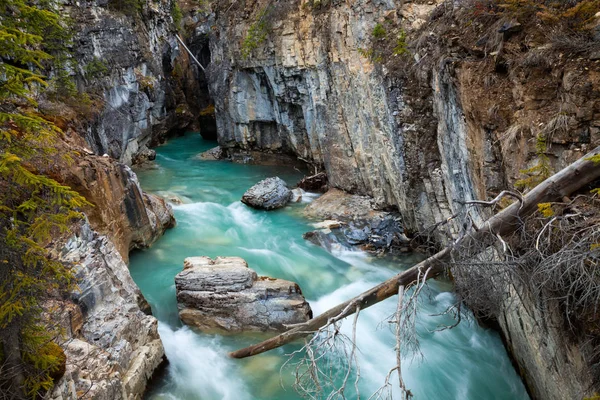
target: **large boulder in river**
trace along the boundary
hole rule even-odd
[[[241,200],[243,203],[254,208],[268,210],[278,209],[289,203],[292,197],[292,192],[283,180],[277,177],[272,177],[262,180],[250,188],[243,196]]]
[[[214,260],[208,257],[191,257],[184,260],[184,269],[175,278],[179,316],[184,323],[208,332],[275,331],[284,331],[286,325],[305,322],[312,317],[312,312],[299,287],[296,283],[284,280],[258,276],[255,271],[249,268],[245,260],[238,257],[219,257]]]

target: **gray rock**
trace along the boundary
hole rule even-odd
[[[277,177],[273,177],[262,180],[248,190],[243,196],[241,200],[243,203],[254,208],[268,210],[278,209],[284,206],[291,201],[293,195],[291,190],[287,188],[286,183],[281,179]]]
[[[208,332],[275,331],[283,331],[287,325],[305,322],[312,317],[312,312],[299,287],[296,283],[284,280],[258,276],[254,270],[248,268],[246,261],[238,257],[219,257],[213,260],[208,257],[191,257],[184,260],[184,270],[175,277],[178,307],[181,320],[187,324]]]
[[[299,188],[296,188],[292,190],[292,197],[291,202],[294,203],[298,203],[302,201],[303,193],[304,195],[305,191]]]
[[[77,233],[65,245],[60,256],[61,261],[72,264],[77,281],[78,290],[71,295],[71,300],[57,309],[64,310],[62,315],[53,315],[54,320],[59,321],[63,326],[66,337],[62,345],[67,357],[66,372],[45,398],[52,400],[77,400],[84,392],[91,398],[99,400],[140,399],[148,381],[157,367],[164,361],[164,349],[157,330],[157,319],[147,313],[149,307],[130,275],[127,265],[111,241],[95,232],[86,223],[79,227]]]
[[[379,210],[373,199],[367,196],[352,195],[336,189],[331,189],[324,195],[307,206],[304,213],[308,218],[326,220],[320,223],[312,224],[321,231],[307,234],[303,237],[315,244],[320,245],[330,250],[332,242],[344,247],[360,246],[366,250],[377,252],[382,250],[405,252],[409,241],[404,234],[404,232],[399,213]]]
[[[156,151],[152,149],[144,148],[143,148],[137,152],[138,153],[133,156],[133,161],[132,159],[133,164],[137,165],[152,161],[156,159]]]
[[[199,154],[197,158],[201,160],[221,160],[226,158],[225,152],[221,149],[222,148],[218,146]]]

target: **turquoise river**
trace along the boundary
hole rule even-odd
[[[313,229],[302,215],[302,208],[315,196],[305,196],[302,202],[277,211],[263,212],[248,208],[239,201],[244,191],[263,178],[277,175],[292,185],[303,175],[294,169],[233,164],[225,161],[201,161],[196,156],[216,144],[202,140],[199,135],[190,133],[159,148],[154,167],[137,171],[143,189],[166,197],[177,196],[184,203],[173,206],[178,225],[168,232],[150,249],[132,253],[130,263],[132,276],[143,292],[159,322],[159,330],[170,362],[164,374],[155,382],[147,395],[148,399],[182,399],[223,400],[268,399],[287,400],[303,398],[293,388],[294,368],[281,368],[289,353],[302,347],[296,343],[243,361],[227,357],[229,351],[249,345],[265,337],[254,335],[234,335],[226,336],[202,334],[182,325],[178,318],[175,296],[174,276],[182,270],[183,260],[190,256],[241,256],[258,274],[291,280],[298,283],[316,315],[388,278],[419,260],[417,255],[409,255],[401,259],[380,259],[358,251],[340,250],[330,253],[304,240],[301,234]],[[480,327],[471,320],[463,320],[455,329],[438,331],[437,326],[453,323],[446,317],[440,316],[454,300],[450,283],[434,282],[422,294],[417,323],[422,357],[407,356],[403,363],[403,378],[416,399],[528,399],[527,394],[509,359],[497,333]],[[360,377],[357,396],[353,377],[343,399],[367,399],[384,383],[387,373],[395,364],[395,335],[387,320],[395,311],[396,301],[394,297],[360,313],[357,330]],[[352,319],[344,323],[343,332],[350,333]],[[342,359],[333,354],[328,361],[332,364]],[[328,392],[313,398],[327,398]],[[401,398],[397,389],[392,398]],[[397,377],[392,377],[392,383],[397,386]]]

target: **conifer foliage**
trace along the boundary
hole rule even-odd
[[[64,354],[53,341],[58,332],[40,317],[46,300],[73,287],[73,276],[68,267],[50,257],[49,250],[53,239],[67,232],[71,224],[81,216],[78,210],[89,203],[78,193],[51,178],[59,162],[65,163],[65,155],[60,153],[56,145],[63,132],[38,112],[36,98],[40,97],[47,85],[45,73],[60,56],[60,43],[68,34],[51,0],[0,0],[0,399],[13,399],[38,398],[53,386],[53,379],[64,360]]]

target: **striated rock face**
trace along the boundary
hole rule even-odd
[[[57,238],[57,258],[72,267],[78,286],[64,301],[55,300],[48,308],[49,317],[62,324],[66,336],[57,340],[67,355],[66,372],[47,397],[54,400],[80,399],[84,393],[91,398],[102,400],[141,399],[147,382],[159,364],[164,361],[164,350],[157,331],[157,320],[150,315],[150,308],[129,274],[127,260],[130,249],[148,246],[175,223],[171,207],[162,199],[143,192],[133,171],[125,165],[108,157],[95,156],[81,144],[82,139],[69,129],[57,144],[62,153],[76,155],[68,165],[66,158],[57,160],[63,164],[50,169],[48,173],[59,182],[70,186],[86,197],[95,206],[82,209],[88,218],[86,222],[74,228],[75,234],[70,238]]]
[[[291,191],[283,180],[277,177],[273,177],[262,180],[245,192],[241,200],[245,204],[251,207],[259,209],[270,210],[281,208],[288,204],[292,198],[293,195]]]
[[[106,154],[130,166],[135,161],[142,161],[149,147],[163,140],[169,131],[190,128],[198,130],[198,108],[208,104],[208,95],[201,99],[203,91],[194,73],[197,68],[189,63],[188,54],[183,54],[175,37],[176,31],[171,14],[174,1],[142,2],[139,9],[120,11],[118,5],[125,3],[103,1],[82,3],[69,0],[64,3],[65,12],[73,19],[75,33],[73,55],[78,64],[72,73],[79,89],[86,92],[92,103],[90,111],[95,114],[94,120],[82,132],[94,153],[101,155]]]
[[[434,240],[448,244],[458,233],[467,212],[456,200],[491,199],[503,189],[512,189],[524,170],[538,163],[535,145],[539,137],[547,141],[546,154],[553,170],[557,171],[600,143],[600,76],[594,53],[586,59],[566,56],[563,52],[538,42],[540,35],[517,31],[507,35],[496,35],[498,29],[473,21],[473,13],[462,14],[463,21],[451,19],[461,15],[461,2],[408,2],[389,0],[289,1],[279,5],[268,17],[269,26],[266,39],[243,58],[245,37],[270,2],[261,0],[216,9],[217,25],[210,38],[212,61],[209,71],[211,95],[215,98],[219,145],[227,152],[281,152],[306,160],[327,173],[330,187],[372,197],[375,206],[396,206],[408,231],[418,232],[439,224]],[[547,365],[556,365],[556,371],[570,369],[569,359],[577,365],[582,349],[562,341],[560,330],[545,330],[533,324],[526,341],[518,323],[521,310],[506,308],[507,319],[501,325],[511,353],[528,355],[527,359],[516,356],[528,386],[536,390],[535,396],[546,399],[576,398],[591,391],[585,378],[560,376],[547,370]],[[397,56],[374,63],[367,51],[386,45],[372,36],[373,28],[380,22],[386,29],[401,26],[408,39],[418,43],[402,64]],[[473,208],[467,211],[475,225],[480,225],[489,211]],[[535,353],[548,342],[556,343],[550,352]],[[395,41],[399,30],[384,40]],[[525,301],[525,310],[535,306]],[[479,33],[487,28],[492,34]],[[456,214],[450,223],[443,223]]]
[[[584,344],[582,348],[569,340],[570,333],[564,331],[564,319],[560,312],[561,306],[556,299],[549,300],[542,311],[539,304],[531,294],[530,289],[521,285],[515,285],[510,288],[511,295],[510,304],[505,305],[498,320],[504,332],[509,332],[506,336],[508,348],[512,350],[512,354],[519,367],[519,371],[529,385],[533,397],[541,399],[583,399],[587,397],[590,389],[594,387],[594,377],[587,365],[584,355],[593,354],[596,350],[591,343]],[[568,368],[557,368],[558,365],[568,365]]]
[[[154,195],[143,192],[135,174],[129,167],[107,157],[88,156],[79,157],[73,166],[63,170],[61,180],[86,197],[95,206],[84,211],[94,229],[108,236],[119,252],[122,258],[127,262],[129,251],[135,248],[144,248],[149,246],[163,234],[165,230],[174,226],[175,222],[171,206],[162,199]]]
[[[286,325],[304,322],[313,316],[309,305],[304,298],[300,289],[296,283],[279,279],[258,276],[243,259],[236,257],[219,257],[214,260],[207,257],[190,257],[184,261],[184,270],[175,277],[179,315],[183,322],[208,332],[283,331]]]
[[[74,265],[79,290],[72,294],[71,302],[64,305],[62,319],[67,335],[62,346],[67,356],[66,372],[51,392],[49,400],[78,400],[84,392],[90,398],[101,400],[140,399],[147,382],[155,370],[164,360],[164,350],[157,331],[157,320],[149,314],[149,306],[130,276],[127,265],[111,241],[95,232],[85,222],[66,244],[61,255],[63,261]]]
[[[398,22],[397,10],[400,3],[393,1],[375,2],[361,0],[332,2],[321,12],[299,2],[291,2],[271,24],[267,40],[245,61],[241,55],[241,43],[256,14],[266,6],[267,1],[260,1],[252,6],[239,6],[220,22],[219,36],[211,39],[212,64],[209,69],[211,94],[215,101],[220,146],[225,149],[257,150],[292,154],[326,170],[330,186],[354,193],[372,196],[377,204],[397,205],[406,225],[410,230],[421,230],[453,215],[452,200],[460,195],[466,200],[486,196],[483,190],[475,189],[465,165],[469,158],[452,158],[463,141],[457,139],[451,147],[442,144],[461,127],[454,124],[462,120],[462,111],[451,86],[440,85],[435,94],[445,106],[435,110],[431,88],[413,100],[398,80],[388,77],[367,58],[361,55],[371,45],[373,28],[379,22],[389,19]],[[419,5],[415,18],[434,9],[435,5]],[[436,113],[441,129],[447,126],[445,134],[436,139]],[[443,152],[453,152],[445,158]],[[459,155],[468,152],[464,147]]]

